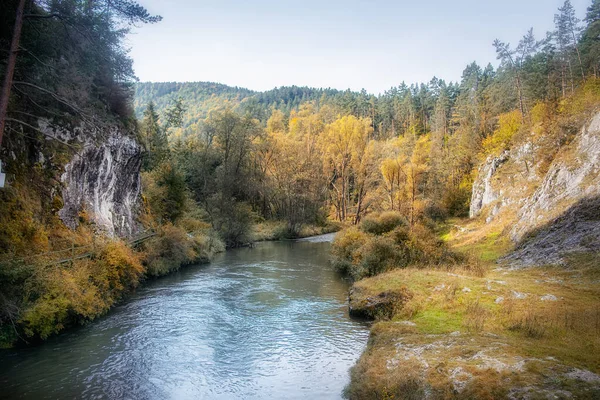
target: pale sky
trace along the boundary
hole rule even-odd
[[[371,93],[379,93],[401,83],[428,82],[434,75],[448,81],[460,79],[463,70],[469,62],[476,61],[482,65],[497,64],[492,42],[496,38],[515,44],[531,26],[539,40],[553,27],[553,16],[565,0],[370,0],[245,0],[139,0],[149,11],[163,16],[163,22],[134,29],[128,40],[137,76],[143,81],[210,81],[262,91],[291,85],[359,90],[364,88]],[[571,0],[580,19],[592,0]]]

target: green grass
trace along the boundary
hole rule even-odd
[[[421,312],[420,312],[411,320],[417,324],[418,329],[421,333],[430,334],[439,334],[455,332],[463,329],[463,317],[461,313],[445,311],[440,309],[427,309]]]

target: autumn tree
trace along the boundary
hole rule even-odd
[[[336,218],[340,221],[345,221],[352,213],[352,208],[360,215],[362,211],[358,211],[358,203],[364,199],[364,194],[355,180],[357,172],[361,164],[360,158],[364,156],[373,132],[370,119],[358,119],[353,116],[343,116],[327,126],[322,136],[321,143],[324,154],[323,158],[324,172],[328,178],[332,202],[334,206]]]

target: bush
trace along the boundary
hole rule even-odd
[[[336,268],[342,272],[350,274],[354,266],[357,265],[358,251],[366,242],[368,238],[367,234],[355,228],[350,228],[337,234],[333,242],[332,249],[333,263]]]
[[[29,190],[18,183],[14,183],[14,187],[8,187],[0,190],[0,254],[6,253],[19,254],[28,254],[48,251],[49,245],[47,229],[36,216],[42,213],[42,205],[40,199],[31,194]]]
[[[251,240],[251,230],[253,222],[257,219],[249,204],[237,202],[233,199],[225,199],[221,196],[215,196],[209,200],[209,206],[213,228],[217,231],[227,247],[228,248],[238,247],[247,243]]]
[[[188,196],[185,182],[183,174],[169,161],[165,161],[152,171],[142,173],[142,182],[144,194],[149,211],[154,218],[163,223],[176,221],[182,217],[188,206]]]
[[[522,117],[520,111],[516,110],[511,112],[500,115],[499,120],[498,127],[491,136],[487,137],[483,142],[484,152],[486,156],[491,155],[497,156],[505,150],[509,148],[515,135],[522,128]]]
[[[392,237],[370,237],[359,250],[360,257],[360,261],[352,271],[352,277],[356,280],[366,277],[373,276],[386,272],[396,267],[405,267],[408,263],[407,256],[405,248],[396,244]]]
[[[361,230],[367,233],[375,235],[381,235],[389,232],[400,226],[407,226],[407,221],[399,212],[385,212],[377,216],[369,216],[364,219],[360,225]]]
[[[136,253],[122,241],[110,242],[101,249],[96,259],[92,264],[92,279],[95,284],[103,294],[107,302],[111,305],[122,296],[123,293],[136,287],[145,271]]]
[[[197,259],[198,255],[195,250],[191,239],[184,229],[169,224],[162,227],[158,237],[148,242],[144,250],[143,262],[146,267],[148,276],[162,276],[179,269],[182,265],[191,263]]]
[[[94,259],[79,261],[68,267],[56,266],[49,270],[39,269],[26,285],[25,301],[26,309],[19,321],[28,337],[38,337],[42,339],[59,332],[65,327],[93,319],[105,312],[126,293],[137,286],[144,273],[144,269],[137,255],[123,242],[115,241],[104,244],[96,254]]]
[[[444,263],[455,263],[458,259],[435,234],[430,228],[420,224],[416,224],[411,228],[407,226],[405,220],[396,213],[385,213],[379,216],[371,216],[362,223],[359,228],[350,228],[338,234],[332,245],[332,262],[340,271],[348,274],[353,280],[357,280],[377,275],[398,268],[404,268],[411,265],[419,264],[438,265]]]
[[[146,272],[148,276],[161,276],[177,270],[182,266],[195,263],[208,262],[215,253],[225,250],[223,244],[215,235],[209,231],[205,233],[201,232],[187,233],[184,229],[168,224],[170,225],[163,226],[157,238],[153,239],[144,246],[143,258],[143,262],[146,267]]]

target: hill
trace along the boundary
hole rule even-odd
[[[210,82],[142,82],[135,85],[134,107],[136,116],[141,119],[147,106],[151,101],[155,104],[158,114],[162,116],[169,104],[176,99],[181,98],[186,108],[182,125],[182,132],[186,135],[197,131],[199,122],[205,119],[211,110],[229,108],[242,113],[248,113],[265,123],[271,114],[271,109],[276,108],[289,114],[291,110],[298,109],[301,104],[311,101],[318,103],[327,101],[341,103],[342,94],[347,93],[352,98],[359,94],[354,92],[345,92],[334,89],[320,89],[294,86],[277,88],[263,92],[258,92],[243,88],[228,86],[223,84]]]

